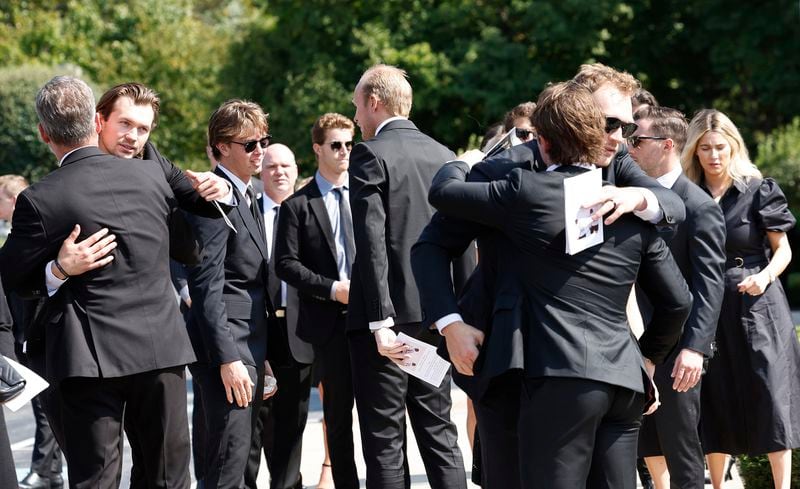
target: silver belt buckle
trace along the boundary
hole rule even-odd
[[[742,257],[735,257],[734,260],[735,266],[739,268],[743,268],[744,264],[744,261]]]
[[[278,318],[284,318],[286,313],[285,309],[278,309],[276,310],[275,311],[275,317]]]

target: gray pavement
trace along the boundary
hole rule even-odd
[[[322,412],[316,389],[313,389],[309,418],[304,437],[303,457],[301,467],[304,485],[309,488],[314,488],[318,480],[324,455],[322,432]],[[13,450],[17,473],[20,479],[28,473],[33,442],[33,418],[29,407],[25,407],[15,414],[4,408]],[[472,455],[467,439],[465,426],[467,407],[466,396],[460,389],[454,388],[452,392],[453,402],[452,417],[459,429],[459,442],[467,469],[471,466]],[[413,436],[409,429],[408,446],[409,465],[411,472],[412,489],[429,488],[422,462]],[[356,447],[356,463],[363,488],[365,485],[365,468],[361,452],[357,416],[355,416],[354,430]],[[122,488],[129,488],[130,458],[129,448],[126,443],[123,466]],[[258,480],[259,487],[269,488],[269,475],[264,460]],[[739,489],[744,488],[736,473],[734,480],[727,483],[724,489]],[[190,410],[192,403],[191,384],[188,382]],[[469,483],[470,489],[479,487]]]

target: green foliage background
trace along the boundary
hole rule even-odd
[[[288,144],[297,154],[304,174],[314,169],[309,130],[315,118],[328,110],[352,116],[351,92],[362,70],[379,61],[398,65],[408,70],[415,94],[412,118],[423,129],[455,150],[464,148],[509,108],[524,100],[534,100],[546,83],[570,78],[581,63],[599,61],[631,72],[666,105],[677,107],[690,115],[700,108],[713,106],[729,112],[757,154],[756,144],[800,114],[800,64],[799,5],[794,1],[753,2],[724,0],[564,0],[559,2],[511,0],[414,0],[385,2],[326,0],[131,0],[115,2],[96,0],[15,0],[0,3],[0,66],[4,80],[24,75],[33,85],[42,83],[36,67],[73,66],[102,90],[122,81],[139,80],[162,94],[161,121],[152,138],[167,155],[183,167],[204,168],[205,128],[208,116],[222,101],[234,97],[256,100],[271,114],[271,130],[276,140]],[[19,170],[35,178],[52,165],[50,156],[35,144],[36,136],[19,133],[31,126],[22,109],[34,106],[27,92],[13,91],[2,83],[0,107],[16,107],[0,119],[0,157],[0,174]]]

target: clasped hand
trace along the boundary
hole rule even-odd
[[[388,358],[400,366],[409,366],[410,358],[410,349],[405,343],[398,341],[396,333],[391,328],[382,328],[373,332],[379,354]]]

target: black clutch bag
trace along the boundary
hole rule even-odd
[[[24,389],[26,383],[24,379],[1,354],[0,357],[0,403],[4,403],[14,398]]]

